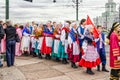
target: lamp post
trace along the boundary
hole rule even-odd
[[[76,4],[76,21],[80,20],[78,19],[79,17],[79,4],[83,1],[81,0],[72,0],[72,2]],[[56,1],[57,0],[53,0],[54,4]]]
[[[119,24],[120,22],[120,3],[119,5]]]
[[[6,0],[6,20],[9,19],[9,0]]]

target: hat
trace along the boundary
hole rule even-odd
[[[113,24],[114,30],[116,27],[120,27],[120,24],[117,22]]]

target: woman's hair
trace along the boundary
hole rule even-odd
[[[23,25],[21,25],[18,27],[22,30],[24,28]]]
[[[109,40],[110,38],[111,33],[115,30],[114,29],[120,25],[118,22],[114,22],[116,23],[113,23],[112,27],[107,37]]]

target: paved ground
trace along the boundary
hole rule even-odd
[[[0,68],[0,80],[109,80],[109,73],[104,72],[100,71],[102,72],[97,72],[95,68],[93,70],[95,73],[96,74],[92,76],[85,73],[85,68],[78,67],[80,68],[76,69],[72,69],[70,66],[70,64],[66,65],[64,65],[60,63],[58,63],[52,60],[49,61],[44,59],[40,60],[41,59],[30,57],[26,57],[22,56],[20,57],[16,57],[16,59],[15,66],[8,68],[5,63],[3,68]],[[107,68],[109,69],[108,65],[107,63]],[[108,58],[107,58],[108,60],[110,59]]]

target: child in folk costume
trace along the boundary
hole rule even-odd
[[[22,54],[21,47],[22,35],[23,26],[22,25],[20,26],[16,29],[16,31],[19,37],[20,41],[19,43],[16,43],[16,50],[15,55],[17,56],[21,56]]]
[[[88,28],[87,26],[84,34],[85,35],[85,39],[87,42],[87,48],[84,55],[83,54],[81,61],[80,59],[79,65],[87,68],[86,73],[91,74],[89,75],[93,75],[94,74],[91,69],[91,68],[95,67],[100,64],[101,60],[100,62],[100,58],[96,48],[96,45],[93,44],[94,42],[93,32],[92,34],[93,30],[93,27],[92,26],[88,26]]]
[[[68,45],[68,35],[70,31],[69,29],[70,25],[70,24],[66,22],[63,28],[62,28],[60,40],[60,44],[59,47],[60,45],[59,50],[59,58],[62,58],[62,62],[63,64],[67,64],[68,63],[67,58],[68,60],[68,55],[67,51]]]
[[[109,39],[110,49],[110,65],[111,69],[110,76],[110,80],[119,80],[120,74],[120,45],[119,34],[120,30],[119,32],[120,28],[120,24],[118,22],[114,22],[116,23],[113,23],[113,25],[109,34],[107,38]]]
[[[109,72],[106,68],[105,65],[106,67],[106,58],[105,45],[105,35],[102,31],[102,26],[98,25],[97,28],[99,32],[99,38],[95,40],[98,40],[96,42],[97,46],[97,50],[100,56],[100,57],[102,64],[102,71]],[[100,65],[98,65],[97,68],[98,71],[100,71]]]
[[[56,58],[56,61],[59,62],[60,61],[60,55],[59,55],[60,53],[59,53],[59,46],[60,46],[61,27],[60,27],[60,24],[57,25],[57,26],[55,26],[54,33],[53,33],[55,37],[54,37],[54,42],[53,42],[53,50],[52,50],[52,56],[53,58]],[[59,54],[58,53],[59,53]]]
[[[79,48],[80,50],[79,46],[78,37],[76,29],[77,29],[77,26],[76,22],[73,22],[72,24],[72,28],[69,34],[68,39],[68,45],[69,43],[68,50],[69,59],[71,62],[71,67],[73,68],[77,68],[76,64],[75,63],[79,61],[80,57],[80,52]]]
[[[36,41],[35,48],[34,52],[38,55],[38,58],[42,59],[42,55],[41,50],[43,39],[42,32],[43,34],[43,24],[41,24],[36,28],[35,33]]]
[[[30,33],[29,23],[27,23],[23,30],[22,34],[23,34],[21,46],[22,51],[27,57],[30,51],[30,37],[31,31]]]
[[[50,56],[52,52],[53,36],[54,38],[53,33],[54,30],[51,26],[51,22],[48,22],[46,26],[45,25],[43,35],[44,37],[42,45],[41,52],[47,56],[45,58],[49,60],[50,58],[51,60],[51,56]]]

